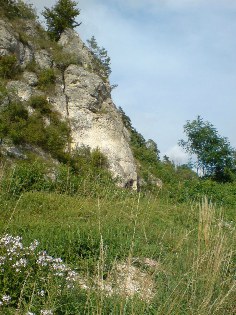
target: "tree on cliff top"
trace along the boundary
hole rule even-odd
[[[81,24],[82,23],[77,23],[75,19],[80,13],[80,11],[77,7],[77,3],[76,1],[68,0],[60,0],[50,9],[45,7],[45,9],[42,13],[42,14],[46,20],[47,30],[49,34],[49,35],[52,39],[59,40],[60,36],[66,28],[68,28],[73,29]]]

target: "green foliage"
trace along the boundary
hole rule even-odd
[[[171,184],[164,185],[162,192],[163,197],[174,203],[195,202],[200,202],[203,196],[207,196],[212,202],[218,206],[222,207],[222,206],[234,209],[236,205],[236,187],[235,182],[221,183],[215,181],[210,179],[199,179],[195,177],[190,177],[192,173],[185,173],[183,179],[177,183],[172,180]]]
[[[48,90],[52,88],[54,86],[56,78],[54,71],[52,68],[48,68],[48,69],[41,70],[38,75],[38,87],[42,90]]]
[[[16,76],[15,75],[19,73],[19,68],[16,56],[13,53],[12,55],[0,56],[0,78],[5,79],[12,79]]]
[[[64,122],[57,119],[52,119],[49,125],[45,127],[45,141],[41,144],[42,148],[49,152],[53,157],[57,158],[61,161],[65,161],[63,160],[66,159],[65,147],[68,143],[70,135],[70,131],[68,123],[65,120]]]
[[[228,139],[219,135],[215,127],[210,123],[208,121],[204,122],[202,118],[198,115],[197,119],[191,122],[189,121],[185,124],[184,129],[188,139],[187,141],[181,140],[179,143],[188,153],[197,155],[197,168],[200,169],[204,176],[210,176],[215,179],[219,181],[227,181],[231,180],[230,173],[235,171],[235,162],[234,149],[230,145]]]
[[[36,161],[32,163],[26,162],[20,162],[15,165],[13,169],[9,169],[7,173],[1,183],[1,187],[3,191],[7,192],[10,196],[20,196],[23,192],[28,191],[48,191],[51,185],[50,179],[46,178],[46,166],[41,163]]]
[[[157,147],[157,145],[154,140],[150,139],[148,139],[145,144],[148,150],[149,149],[151,151],[153,151],[158,157],[160,153],[160,152]]]
[[[107,169],[108,167],[108,161],[104,154],[102,154],[100,150],[98,148],[94,150],[92,150],[91,155],[91,163],[94,168],[101,169]]]
[[[3,139],[8,136],[12,139],[14,143],[19,143],[24,140],[23,131],[26,126],[26,123],[28,119],[28,112],[24,106],[20,103],[14,103],[7,106],[2,110],[0,118],[0,135],[1,139]]]
[[[130,131],[133,129],[132,125],[131,120],[125,113],[123,109],[120,107],[118,107],[118,110],[120,114],[122,120],[125,127]]]
[[[3,104],[5,99],[8,97],[8,92],[4,83],[4,81],[0,82],[0,100],[1,104]]]
[[[58,0],[56,4],[51,8],[53,9],[45,8],[45,9],[42,13],[44,17],[46,20],[47,30],[49,35],[52,39],[59,40],[60,36],[66,28],[68,28],[73,29],[81,24],[76,23],[76,18],[80,13],[80,11],[77,7],[76,9],[77,3],[76,1],[68,0]]]
[[[20,18],[21,19],[28,19],[26,20],[32,19],[36,19],[36,12],[32,5],[30,4],[26,4],[24,1],[20,0],[0,0],[0,5],[3,15],[10,19]]]
[[[104,47],[99,47],[96,40],[94,36],[92,36],[90,40],[87,40],[88,46],[88,47],[94,56],[95,57],[94,62],[95,72],[96,70],[99,74],[101,76],[104,78],[108,78],[111,73],[110,58],[107,51]]]
[[[138,171],[141,178],[145,179],[146,183],[149,182],[149,178],[153,178],[153,176],[158,176],[158,171],[160,163],[159,155],[159,151],[156,144],[154,140],[150,139],[147,142],[142,135],[133,127],[130,119],[125,113],[120,106],[118,109],[122,119],[123,123],[130,133],[130,143],[133,154],[136,160],[139,167]]]
[[[61,47],[57,47],[59,48],[53,50],[52,52],[53,56],[53,59],[55,63],[57,68],[63,72],[69,65],[74,64],[80,64],[80,63],[77,56],[72,52],[71,53],[65,52],[63,51]]]
[[[19,40],[22,44],[27,45],[28,45],[29,37],[27,34],[24,33],[26,32],[18,31],[19,36]]]
[[[70,129],[67,121],[62,121],[59,114],[55,111],[53,111],[51,106],[43,96],[35,96],[30,99],[29,104],[35,111],[29,115],[26,105],[20,102],[16,103],[12,103],[4,107],[1,113],[0,120],[0,137],[4,140],[7,138],[11,139],[14,144],[19,145],[26,144],[26,143],[42,147],[45,150],[50,153],[54,157],[60,159],[65,159],[65,148],[70,138]]]
[[[108,181],[111,181],[111,174],[107,171],[108,167],[108,163],[107,159],[103,153],[98,149],[92,150],[88,147],[86,146],[82,146],[71,152],[71,154],[70,163],[74,173],[80,175],[84,178],[89,177],[96,179],[95,178],[99,179],[100,177],[107,178]]]
[[[36,96],[32,96],[29,102],[29,104],[33,109],[37,110],[43,115],[50,115],[48,114],[52,113],[52,106],[47,100],[45,97],[46,96],[37,95]]]
[[[0,195],[0,212],[1,258],[6,256],[6,245],[10,253],[1,265],[7,270],[1,274],[6,281],[0,281],[0,285],[4,295],[10,295],[12,304],[3,306],[5,311],[11,307],[14,315],[17,308],[24,315],[28,310],[40,315],[40,310],[51,309],[57,314],[68,314],[72,315],[83,314],[144,314],[148,315],[167,314],[183,315],[194,314],[234,314],[235,303],[234,294],[235,283],[234,256],[235,225],[232,221],[236,213],[222,217],[218,208],[214,209],[210,203],[204,202],[199,206],[195,205],[177,204],[172,205],[152,196],[138,198],[128,195],[115,199],[107,195],[102,198],[84,197],[79,193],[73,197],[63,194],[40,192],[25,192],[17,202]],[[127,263],[134,270],[142,270],[142,276],[136,279],[135,285],[147,273],[154,285],[148,281],[146,290],[153,288],[154,294],[153,298],[146,301],[138,296],[130,297],[126,291],[122,294],[108,294],[95,285],[98,278],[105,287],[115,269],[115,263]],[[78,272],[76,286],[67,290],[63,281],[64,277],[55,278],[52,262],[58,256],[64,261],[58,260],[60,267],[64,270],[60,263]],[[126,279],[132,284],[132,273],[126,278],[121,270],[115,275],[122,285]],[[6,235],[23,236],[16,239],[24,244],[13,247]],[[42,257],[38,260],[41,251],[47,251],[43,256],[48,259],[44,267],[38,265],[39,261],[46,262]],[[156,265],[152,268],[139,262],[147,258]],[[16,273],[14,267],[17,260],[21,272]],[[110,288],[116,288],[115,281]],[[39,295],[42,289],[47,293]],[[26,258],[27,266],[23,265]]]
[[[35,60],[33,58],[33,60],[28,63],[27,62],[26,69],[27,70],[31,72],[35,72],[36,74],[38,67],[38,66]]]
[[[161,162],[159,155],[159,151],[156,143],[151,139],[146,141],[142,135],[133,127],[130,119],[124,112],[120,106],[119,111],[123,122],[126,127],[130,133],[130,143],[133,154],[137,162],[138,168],[138,175],[141,180],[141,191],[149,191],[160,194],[160,186],[158,185],[159,179],[163,182],[163,186],[161,195],[164,199],[167,196],[174,199],[178,194],[178,186],[180,182],[184,182],[186,180],[193,181],[197,178],[197,174],[193,171],[189,165],[176,166],[170,161],[168,157],[165,156]]]
[[[65,164],[61,164],[59,168],[57,168],[55,175],[56,175],[55,180],[53,183],[52,190],[58,193],[73,196],[84,196],[88,198],[93,197],[105,197],[109,191],[112,199],[115,195],[119,195],[123,194],[119,190],[115,185],[110,173],[106,170],[101,171],[100,169],[96,170],[95,167],[93,170],[89,161],[82,163],[80,161],[80,168],[76,170],[72,167],[66,166]]]
[[[1,310],[5,314],[13,314],[12,312],[8,312],[10,308],[24,309],[30,300],[32,302],[24,311],[28,310],[27,314],[35,314],[28,311],[42,310],[40,314],[53,314],[52,310],[49,311],[48,299],[48,295],[52,295],[56,298],[60,298],[61,293],[66,294],[66,291],[73,290],[75,283],[77,273],[63,263],[62,258],[54,258],[43,251],[38,250],[39,242],[35,239],[29,246],[25,246],[22,242],[21,237],[5,234],[0,239],[0,247],[1,267],[0,274]],[[55,307],[50,304],[50,309]]]

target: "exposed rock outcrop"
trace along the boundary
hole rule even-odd
[[[122,120],[118,111],[111,98],[111,88],[108,82],[95,73],[93,67],[93,63],[94,57],[81,40],[76,32],[71,30],[66,30],[62,35],[59,43],[63,48],[64,54],[73,54],[77,59],[76,64],[68,64],[65,68],[57,67],[57,62],[54,58],[52,51],[40,46],[37,42],[37,27],[34,25],[26,25],[26,34],[29,39],[27,42],[21,40],[19,35],[7,21],[0,20],[0,56],[15,54],[23,72],[19,79],[10,81],[7,86],[9,90],[16,92],[19,98],[26,102],[32,95],[40,93],[37,86],[38,82],[38,74],[30,70],[26,70],[27,66],[30,62],[34,61],[39,69],[55,68],[56,78],[55,91],[51,91],[47,96],[49,100],[62,115],[64,118],[68,118],[70,122],[72,131],[72,142],[71,147],[75,148],[83,145],[88,146],[92,149],[98,148],[107,156],[111,171],[115,177],[120,178],[120,184],[124,187],[127,183],[131,183],[135,189],[137,185],[137,178],[136,167],[132,153],[129,144],[129,133],[123,124]]]

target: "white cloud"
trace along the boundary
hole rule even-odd
[[[167,155],[170,159],[170,160],[174,162],[175,164],[180,165],[188,163],[189,159],[189,155],[184,152],[178,145],[176,145],[174,146],[164,153],[164,155]]]

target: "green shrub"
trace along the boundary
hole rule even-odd
[[[99,148],[92,150],[87,146],[81,146],[72,152],[71,161],[72,168],[73,168],[75,172],[81,173],[81,172],[88,175],[89,173],[94,174],[99,174],[99,171],[107,170],[108,168],[108,161],[106,157],[99,149]]]
[[[30,4],[26,4],[24,1],[20,0],[0,0],[0,6],[2,10],[2,12],[0,12],[8,18],[11,19],[21,18],[22,19],[36,19],[36,12],[32,5]]]
[[[38,77],[38,85],[41,90],[46,90],[52,87],[55,83],[56,77],[53,69],[52,68],[48,68],[40,71]]]
[[[102,169],[107,169],[108,167],[108,161],[105,155],[97,148],[96,149],[91,151],[91,164],[93,168]]]
[[[45,128],[46,138],[45,136],[45,141],[42,145],[43,148],[52,154],[53,157],[63,158],[64,154],[63,154],[65,147],[65,146],[68,142],[68,138],[70,130],[68,125],[67,122],[60,121],[58,120],[55,125],[55,122],[51,122],[50,125],[46,126]]]
[[[95,71],[105,80],[108,78],[111,73],[110,58],[108,55],[107,50],[103,47],[99,47],[96,40],[94,36],[92,36],[90,40],[87,40],[88,45],[89,49],[93,55],[94,56],[93,65]]]
[[[63,71],[70,65],[73,64],[77,64],[82,65],[81,61],[80,63],[78,59],[78,58],[75,54],[66,52],[65,53],[59,45],[57,48],[52,51],[53,57],[53,59],[56,64],[57,68]]]
[[[34,60],[30,61],[28,64],[27,62],[26,69],[27,70],[31,72],[37,72],[38,68],[38,66],[36,62],[34,61],[36,60]]]
[[[3,179],[1,183],[1,188],[6,192],[11,195],[15,196],[19,196],[21,194],[26,191],[48,191],[51,186],[51,182],[46,176],[46,171],[45,167],[42,163],[36,162],[32,163],[24,162],[16,164],[14,168],[9,170]]]
[[[0,82],[0,99],[1,105],[2,103],[6,98],[8,94],[8,92],[4,83],[5,82]]]
[[[16,143],[19,143],[22,139],[23,138],[22,133],[27,123],[28,116],[28,112],[25,108],[21,103],[14,103],[7,106],[2,110],[0,118],[0,135],[1,139],[2,139],[8,136]]]
[[[29,116],[29,118],[23,131],[23,141],[19,144],[26,143],[27,143],[38,146],[42,146],[44,143],[46,139],[46,135],[44,123],[42,115],[37,112],[35,112]]]
[[[32,96],[29,102],[29,105],[33,108],[37,110],[43,115],[47,115],[51,113],[52,111],[52,107],[50,103],[47,100],[45,96],[37,95],[36,96]]]
[[[64,162],[69,159],[65,151],[66,146],[70,140],[70,127],[67,121],[62,121],[58,112],[52,110],[51,106],[43,96],[34,96],[29,100],[28,104],[36,110],[29,115],[27,108],[23,103],[14,103],[7,106],[3,109],[0,118],[0,139],[10,138],[14,144],[19,145],[27,143],[42,147],[54,157],[58,158]]]
[[[27,45],[28,45],[28,41],[29,39],[26,33],[21,31],[18,32],[19,36],[19,40],[22,44]]]
[[[13,53],[12,55],[0,56],[0,78],[5,79],[12,79],[18,74],[20,70],[18,65],[16,56]]]

